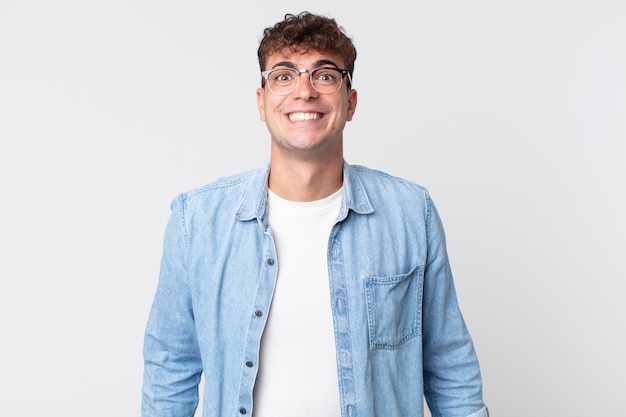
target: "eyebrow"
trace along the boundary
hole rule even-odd
[[[314,62],[313,67],[314,68],[316,68],[321,67],[325,65],[329,65],[333,66],[338,69],[339,67],[334,61],[326,59],[321,59],[319,60]],[[298,69],[296,65],[292,62],[288,61],[282,61],[277,63],[271,68],[284,67],[289,68]]]
[[[316,67],[320,67],[326,65],[331,65],[335,67],[335,68],[339,68],[339,67],[334,61],[325,59],[321,59],[321,60],[316,61],[314,65]]]

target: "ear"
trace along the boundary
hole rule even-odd
[[[355,112],[357,104],[357,97],[358,99],[357,91],[353,89],[351,89],[347,91],[348,97],[348,102],[347,117],[347,121],[351,121]]]
[[[264,94],[265,90],[262,88],[258,88],[256,93],[257,97],[257,102],[259,113],[260,119],[261,121],[265,121],[265,113]]]

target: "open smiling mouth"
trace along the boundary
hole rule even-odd
[[[289,117],[290,121],[299,121],[316,120],[320,119],[322,116],[322,114],[316,112],[310,113],[295,112],[293,113],[289,113],[288,117]]]

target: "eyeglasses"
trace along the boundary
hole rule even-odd
[[[351,78],[348,70],[330,67],[322,67],[313,69],[275,68],[262,72],[261,75],[268,85],[271,92],[277,95],[287,95],[295,91],[298,86],[301,74],[308,73],[311,86],[318,92],[322,94],[331,94],[337,92],[342,87],[343,78],[347,76],[349,86],[351,83]]]

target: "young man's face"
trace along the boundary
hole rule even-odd
[[[284,95],[276,95],[271,91],[266,83],[265,87],[257,89],[257,100],[261,120],[265,121],[272,138],[272,154],[278,153],[301,157],[323,157],[342,153],[342,136],[345,123],[352,119],[357,101],[356,91],[347,89],[347,79],[344,79],[340,88],[336,93],[322,94],[315,90],[311,84],[308,73],[302,73],[296,89],[291,93]],[[296,52],[287,49],[269,56],[265,70],[280,67],[291,67],[297,69],[312,69],[322,66],[344,68],[344,62],[340,57],[321,53],[312,50],[306,53]]]

